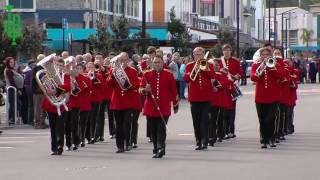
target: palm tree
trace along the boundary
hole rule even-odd
[[[303,28],[301,29],[302,33],[300,37],[300,38],[302,41],[304,45],[305,43],[307,48],[311,39],[311,37],[313,34],[314,33],[313,30],[309,30],[305,28]]]

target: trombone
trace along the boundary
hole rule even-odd
[[[200,70],[205,71],[207,71],[209,69],[208,64],[207,57],[208,59],[209,52],[208,50],[204,57],[204,59],[200,59],[196,60],[195,66],[193,68],[189,76],[192,81],[195,81],[200,71]]]

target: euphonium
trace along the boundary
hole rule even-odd
[[[190,76],[189,76],[192,81],[195,81],[200,71],[200,70],[204,71],[208,70],[208,63],[207,59],[209,54],[209,51],[205,54],[204,59],[200,59],[196,60],[195,66],[193,68],[190,74]]]
[[[66,105],[67,100],[67,96],[64,94],[57,96],[55,94],[51,94],[47,92],[52,92],[56,90],[59,86],[59,85],[63,84],[63,80],[59,73],[56,69],[54,65],[54,59],[56,54],[51,54],[43,59],[37,63],[38,66],[42,66],[44,69],[41,70],[36,73],[36,80],[40,88],[48,99],[51,104],[57,107],[58,116],[59,115],[61,115],[60,108],[63,105],[66,110],[68,111],[68,109]]]
[[[132,85],[127,75],[124,70],[123,66],[120,62],[120,55],[114,57],[110,60],[111,70],[112,68],[112,73],[115,79],[122,90],[128,90]]]

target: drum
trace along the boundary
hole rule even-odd
[[[238,98],[242,96],[242,93],[238,85],[236,84],[234,84],[234,86],[233,90],[231,94],[232,100],[233,101],[237,100]]]

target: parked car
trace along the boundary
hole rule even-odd
[[[254,61],[252,60],[246,60],[247,64],[246,77],[250,77],[250,73],[252,65]]]

